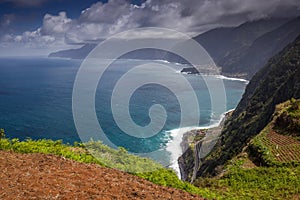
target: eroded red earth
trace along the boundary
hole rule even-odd
[[[56,156],[40,154],[20,154],[4,151],[0,151],[0,199],[90,199],[170,199],[174,200],[195,199],[201,199],[201,198],[183,191],[171,188],[159,186],[140,178],[117,170],[105,168],[94,164],[86,164],[73,161]]]

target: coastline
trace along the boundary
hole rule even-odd
[[[225,80],[238,81],[245,82],[243,83],[248,84],[249,82],[250,81],[242,78],[230,77],[222,75],[215,75],[217,78]]]
[[[172,161],[170,166],[176,173],[180,180],[181,178],[181,172],[179,165],[178,160],[184,153],[189,142],[187,136],[192,134],[193,136],[197,133],[201,132],[204,130],[206,131],[204,139],[207,141],[209,140],[211,141],[217,138],[221,133],[223,126],[224,123],[229,115],[234,109],[231,109],[221,114],[218,123],[212,124],[208,126],[188,127],[181,128],[175,129],[168,131],[173,139],[167,144],[167,146],[166,150],[171,153],[171,159]]]

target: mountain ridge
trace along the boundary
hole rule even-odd
[[[247,86],[244,94],[240,102],[230,118],[226,122],[219,141],[210,154],[204,161],[197,173],[197,177],[214,175],[218,174],[218,168],[223,166],[229,159],[238,154],[249,141],[252,138],[262,130],[269,122],[277,104],[281,103],[292,98],[300,99],[300,36],[298,36],[296,40],[271,59],[268,62],[260,71],[256,73]]]
[[[287,45],[291,42],[295,40],[300,33],[300,17],[293,19],[273,30],[264,34],[253,41],[253,42],[248,48],[241,52],[233,52],[232,55],[226,56],[219,62],[222,67],[222,73],[241,73],[243,72],[248,74],[247,77],[249,78],[253,76],[261,67],[265,65],[270,58],[279,52]],[[239,59],[234,59],[238,55]]]
[[[222,27],[210,30],[193,38],[195,40],[201,44],[210,54],[214,60],[217,64],[221,64],[220,60],[227,55],[229,51],[239,50],[245,47],[249,46],[258,38],[266,33],[271,31],[277,28],[288,21],[288,19],[264,19],[262,20],[254,21],[250,22],[246,22],[238,26],[234,27]]]
[[[280,51],[282,48],[295,39],[296,35],[300,34],[300,17],[292,19],[287,18],[277,19],[266,19],[244,23],[235,27],[221,27],[213,29],[192,38],[203,46],[213,59],[218,67],[221,67],[222,74],[226,76],[236,77],[250,79],[265,63],[268,59]],[[144,49],[137,51],[131,52],[123,56],[122,58],[154,60],[165,60],[177,63],[187,64],[187,61],[172,53],[156,49]],[[78,49],[65,50],[51,53],[48,57],[64,57],[76,59],[84,59],[97,44],[90,43],[84,45]],[[260,49],[265,49],[265,53],[262,55],[258,53]],[[286,31],[291,33],[289,34],[281,34]]]

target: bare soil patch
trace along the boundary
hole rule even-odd
[[[86,164],[73,161],[58,156],[39,154],[21,154],[4,151],[0,151],[0,199],[170,199],[174,200],[195,199],[201,199],[201,198],[183,191],[157,185],[133,175],[128,174],[117,170],[102,167],[95,164]]]

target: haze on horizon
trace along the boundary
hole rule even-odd
[[[296,0],[273,0],[269,1],[251,0],[246,1],[240,0],[167,0],[163,1],[157,0],[105,0],[99,1],[93,0],[81,1],[75,3],[71,0],[0,0],[0,56],[48,55],[51,52],[64,49],[77,48],[86,43],[101,41],[114,34],[134,28],[147,27],[158,27],[174,29],[192,36],[196,35],[217,27],[236,26],[245,22],[263,19],[274,18],[292,18],[300,15],[300,1]],[[153,37],[150,32],[145,37]]]

